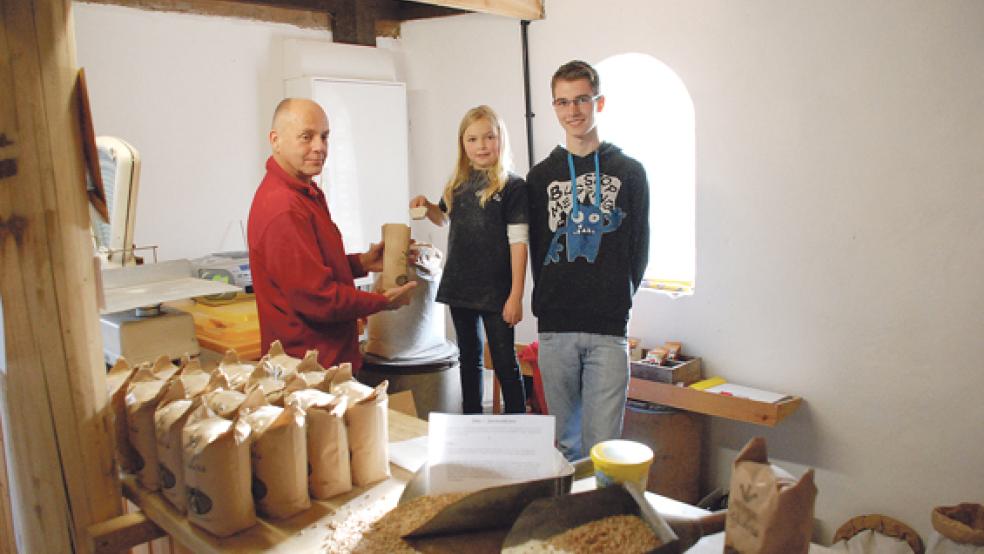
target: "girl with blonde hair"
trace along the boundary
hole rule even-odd
[[[426,207],[426,218],[439,227],[450,221],[447,262],[437,294],[437,300],[449,306],[458,341],[463,405],[463,413],[482,413],[482,326],[488,341],[494,369],[502,390],[506,413],[524,413],[526,408],[524,387],[514,350],[515,335],[513,326],[522,319],[522,301],[526,269],[528,234],[528,198],[524,179],[509,172],[510,160],[507,135],[503,122],[490,107],[482,105],[471,109],[462,118],[458,131],[458,154],[454,172],[446,184],[438,204],[430,203],[424,195],[411,199],[410,208]]]

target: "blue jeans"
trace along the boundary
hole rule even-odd
[[[482,382],[483,360],[483,343],[480,322],[489,341],[489,348],[493,367],[501,389],[504,402],[505,413],[516,414],[525,413],[526,407],[523,380],[515,354],[514,337],[514,329],[503,320],[501,313],[481,311],[451,306],[450,309],[459,347],[460,373],[463,403],[462,409],[464,414],[481,414],[483,390]]]
[[[591,447],[601,441],[620,438],[629,380],[628,345],[625,337],[573,332],[560,333],[540,332],[539,337],[539,365],[549,414],[555,416],[558,447],[569,461],[588,456]]]

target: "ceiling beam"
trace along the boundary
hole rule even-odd
[[[420,3],[491,14],[526,20],[536,20],[543,19],[545,15],[543,0],[416,0]]]

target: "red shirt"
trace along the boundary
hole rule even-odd
[[[287,354],[301,358],[308,349],[318,349],[320,363],[326,367],[350,361],[356,370],[362,362],[358,341],[357,319],[382,310],[388,302],[382,294],[359,291],[354,285],[354,278],[366,275],[357,254],[345,255],[341,233],[331,218],[323,192],[312,182],[305,183],[290,175],[271,156],[266,163],[267,172],[255,194],[248,219],[248,236],[250,267],[257,304],[263,353],[267,352],[271,342],[279,338]]]

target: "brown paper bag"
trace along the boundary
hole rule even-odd
[[[349,397],[350,404],[363,400],[373,393],[373,388],[359,382],[354,379],[352,373],[352,367],[350,363],[343,363],[338,366],[333,378],[332,376],[331,391],[334,394],[344,394]]]
[[[240,409],[241,418],[249,424],[254,432],[251,446],[252,476],[252,494],[259,512],[270,517],[280,519],[289,517],[310,507],[307,484],[307,444],[304,411],[296,405],[289,405],[286,409],[266,404],[259,388],[251,393]]]
[[[201,403],[201,398],[188,398],[183,383],[180,379],[173,379],[169,384],[165,393],[154,413],[155,431],[160,474],[161,488],[165,498],[182,514],[187,512],[182,443],[182,432],[188,418]]]
[[[765,440],[759,436],[751,440],[738,455],[734,463],[725,528],[725,552],[745,554],[803,554],[808,553],[813,524],[814,503],[817,492],[813,469],[809,470],[797,481],[784,471],[768,462]]]
[[[351,461],[353,485],[359,486],[385,479],[391,475],[388,458],[388,421],[387,417],[388,399],[386,392],[388,381],[383,381],[374,389],[370,395],[352,404],[345,413],[345,421],[347,426],[350,450],[352,455]]]
[[[160,481],[159,464],[157,455],[154,413],[157,405],[165,393],[165,381],[156,378],[149,368],[141,367],[136,372],[129,383],[126,398],[125,397],[128,438],[137,454],[135,470],[138,482],[150,491],[160,490]]]
[[[151,371],[154,375],[157,378],[165,381],[169,379],[180,369],[179,366],[175,365],[167,355],[161,354],[155,361],[151,369]]]
[[[245,384],[253,370],[255,369],[255,364],[241,362],[235,350],[229,349],[216,369],[216,372],[224,373],[229,383],[228,389],[241,391],[245,388]]]
[[[306,431],[309,472],[308,485],[311,496],[317,499],[326,499],[350,491],[352,487],[352,480],[349,445],[347,431],[344,421],[344,415],[348,406],[348,399],[344,396],[335,396],[317,390],[307,389],[292,393],[287,399],[287,406],[295,405],[306,412]]]
[[[136,370],[121,356],[110,370],[107,376],[107,388],[110,404],[114,434],[115,451],[118,464],[122,470],[128,473],[134,473],[139,463],[138,454],[131,444],[129,438],[127,421],[126,398],[130,382]]]
[[[201,365],[199,359],[191,359],[184,363],[176,375],[183,385],[186,398],[192,398],[201,394],[206,390],[212,378],[212,373],[204,370]]]
[[[276,339],[271,345],[269,350],[263,359],[268,361],[271,365],[282,367],[284,374],[294,373],[300,371],[299,366],[306,361],[305,367],[309,369],[315,369],[311,366],[312,360],[315,367],[318,365],[318,351],[313,349],[307,351],[303,359],[290,356],[286,354],[280,341]]]
[[[221,388],[217,388],[205,394],[205,400],[204,404],[217,415],[224,418],[231,419],[235,417],[240,406],[246,398],[246,394],[242,392]]]
[[[220,537],[228,536],[250,527],[257,522],[251,490],[250,449],[250,425],[240,420],[232,421],[214,416],[205,405],[193,410],[182,433],[183,459],[187,495],[188,521]]]
[[[296,374],[296,372],[289,373],[285,373],[283,367],[275,365],[268,360],[263,360],[254,370],[251,374],[245,386],[247,393],[258,387],[261,388],[269,403],[273,405],[283,406],[283,398],[284,394],[283,390],[286,384],[286,380]]]
[[[411,228],[405,224],[387,223],[382,226],[382,231],[384,246],[383,271],[381,281],[381,286],[384,290],[394,288],[405,284],[410,280],[409,267],[407,259],[409,250]]]

